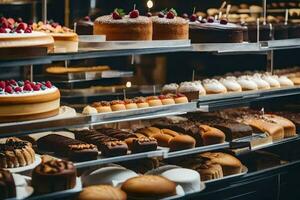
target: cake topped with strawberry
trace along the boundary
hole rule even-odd
[[[157,16],[151,17],[153,24],[153,40],[171,40],[184,39],[188,39],[189,32],[188,25],[188,21],[185,19],[177,16],[177,14],[176,10],[172,8],[172,9],[168,10],[164,10],[160,12]]]
[[[94,35],[106,35],[106,39],[110,41],[117,40],[152,40],[152,22],[150,18],[145,16],[141,16],[138,9],[134,7],[127,15],[123,9],[116,8],[110,15],[105,15],[97,18],[94,23]]]
[[[27,80],[23,81],[9,80],[4,81],[0,81],[0,122],[20,121],[27,120],[37,119],[42,118],[53,116],[58,114],[60,105],[60,93],[58,89],[49,81],[41,82],[32,82]]]
[[[7,33],[32,33],[33,30],[31,25],[27,25],[29,24],[23,22],[22,18],[19,18],[16,20],[12,18],[8,18],[2,17],[0,19],[0,34]]]

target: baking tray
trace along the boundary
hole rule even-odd
[[[175,115],[184,114],[188,112],[195,111],[196,109],[196,105],[195,101],[190,103],[179,104],[171,105],[166,105],[154,107],[144,108],[135,109],[122,111],[118,111],[106,113],[100,113],[92,115],[90,115],[91,117],[91,125],[96,125],[108,123],[119,122],[135,120],[148,119],[162,117],[173,115]]]
[[[87,37],[83,42],[83,40],[79,41],[79,51],[103,50],[112,50],[133,49],[145,49],[164,48],[168,48],[172,47],[173,48],[184,47],[188,47],[192,46],[190,40],[162,40],[142,41],[112,41],[98,42],[94,42],[93,36],[92,35],[89,41]]]
[[[205,181],[204,182],[206,185],[220,183],[224,184],[224,182],[227,182],[232,181],[241,177],[248,173],[248,169],[247,167],[243,165],[242,168],[242,172],[238,174],[235,174],[223,177],[223,178],[216,179]]]

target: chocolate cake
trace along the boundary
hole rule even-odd
[[[240,43],[244,41],[243,36],[246,29],[240,26],[235,24],[229,23],[225,20],[220,20],[222,21],[215,20],[212,18],[208,18],[208,20],[203,19],[199,23],[198,21],[194,22],[190,22],[189,26],[189,30],[190,34],[189,36],[193,44],[194,43]]]
[[[278,24],[274,24],[274,38],[275,40],[284,39],[288,39],[289,37],[288,32],[289,34],[289,26],[281,23],[276,23]]]
[[[50,152],[54,152],[55,154],[60,155],[69,159],[73,161],[82,161],[93,160],[97,159],[98,153],[97,147],[95,145],[86,143],[78,140],[56,134],[51,134],[41,138],[37,141],[38,149],[44,151]]]
[[[32,147],[31,143],[27,142],[28,141],[23,141],[17,138],[8,138],[5,143],[1,144],[0,145],[0,168],[12,168],[21,167],[32,164],[35,160],[35,153]]]
[[[108,136],[115,138],[119,140],[122,140],[126,142],[130,150],[134,153],[150,151],[153,151],[157,149],[157,143],[156,139],[152,138],[144,137],[139,138],[134,134],[130,132],[117,129],[108,128],[104,128],[102,129],[98,129],[96,130]]]
[[[289,38],[300,38],[300,24],[292,24],[289,26],[288,33]]]
[[[76,139],[90,143],[96,145],[101,152],[102,155],[108,157],[113,156],[117,156],[126,155],[127,153],[128,148],[127,144],[123,141],[117,139],[106,135],[95,130],[82,130],[78,131],[74,131]]]
[[[76,184],[76,170],[72,162],[61,160],[53,160],[46,162],[42,163],[36,167],[34,169],[32,173],[32,185],[34,189],[34,193],[37,194],[43,194],[70,189],[74,188]]]
[[[88,16],[85,17],[81,19],[76,22],[76,33],[79,35],[93,35],[93,31],[94,23],[92,22],[90,17]]]
[[[4,199],[17,197],[16,196],[16,188],[13,176],[12,175],[9,171],[1,169],[0,170],[0,199]]]
[[[272,24],[264,24],[266,25],[261,24],[259,28],[259,39],[260,41],[264,41],[273,40],[274,38],[274,28]],[[257,25],[253,23],[249,24],[248,25],[248,34],[249,42],[257,42]]]

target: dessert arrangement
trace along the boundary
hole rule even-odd
[[[229,74],[224,78],[206,79],[202,81],[183,82],[178,85],[174,83],[168,84],[163,86],[162,90],[162,94],[169,93],[175,94],[178,92],[186,96],[189,100],[189,101],[201,98],[201,96],[212,94],[222,94],[236,92],[250,91],[265,90],[277,88],[291,87],[299,84],[295,74],[291,75],[286,75],[282,74],[278,75],[272,75],[269,73],[247,73],[247,75],[242,75],[238,72],[236,77],[234,73],[233,74]]]
[[[40,49],[34,47],[44,47],[47,51],[44,53],[50,52],[53,48],[54,41],[52,37],[44,33],[41,33],[34,30],[33,29],[32,25],[23,22],[21,18],[17,19],[1,17],[0,20],[0,47],[1,55],[4,57],[10,58],[17,54],[20,55],[23,49],[27,48],[28,54],[33,55],[37,54]]]
[[[179,104],[188,103],[188,100],[186,96],[179,93],[177,94],[170,94],[157,96],[141,97],[137,97],[133,99],[125,99],[124,101],[120,100],[116,100],[109,102],[108,101],[94,102],[91,106],[87,106],[84,108],[82,113],[85,114],[90,115],[100,113],[104,113],[118,111],[123,111],[135,109],[138,109],[161,106]]]
[[[79,42],[78,36],[74,31],[66,27],[62,26],[55,22],[49,22],[44,24],[44,23],[40,21],[40,22],[31,24],[34,31],[41,32],[45,33],[53,37],[54,41],[54,51],[55,53],[66,52],[77,52],[78,50],[78,40]]]
[[[7,80],[5,81],[0,81],[0,122],[5,122],[20,121],[38,119],[51,117],[56,115],[59,113],[60,101],[60,93],[58,89],[49,81],[43,82],[31,82],[27,80],[23,81]]]

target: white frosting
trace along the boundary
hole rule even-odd
[[[42,90],[42,89],[38,91],[23,91],[20,93],[11,93],[13,94],[7,93],[0,93],[0,98],[3,97],[15,97],[30,96],[39,95],[43,95],[56,92],[58,89],[54,86],[50,87],[52,88],[48,88],[44,90]],[[21,88],[23,88],[22,86]]]
[[[217,80],[215,79],[207,79],[203,81],[203,85],[206,91],[210,91],[216,93],[222,93],[227,92],[227,91],[226,87]]]
[[[180,93],[189,92],[195,92],[199,91],[197,92],[201,93],[205,90],[204,89],[201,83],[197,82],[182,82],[179,87],[178,90]]]
[[[229,77],[225,78],[226,79],[222,78],[220,79],[220,83],[221,83],[226,87],[228,91],[242,91],[242,87],[239,84],[235,79],[235,77]]]
[[[243,90],[257,90],[258,88],[257,84],[250,78],[252,77],[246,76],[242,76],[238,78],[237,81],[241,86]]]
[[[262,79],[269,83],[269,84],[271,88],[273,87],[277,88],[275,87],[280,87],[280,84],[276,77],[268,74],[267,72],[266,74],[264,74],[262,75]]]
[[[167,84],[163,86],[162,91],[177,91],[177,90],[179,86],[179,85],[175,83],[170,83],[172,84]]]
[[[251,78],[256,84],[259,90],[260,89],[270,89],[270,85],[267,81],[263,80],[259,74],[254,74]]]
[[[280,76],[278,77],[277,75],[277,79],[279,82],[281,87],[282,86],[292,86],[295,84],[286,76]]]
[[[82,112],[82,114],[88,115],[97,114],[98,113],[97,109],[91,106],[88,106],[84,107],[84,108]]]
[[[176,169],[167,170],[160,175],[174,182],[179,185],[183,188],[185,193],[196,192],[200,190],[200,175],[197,171],[185,168],[174,168]]]

